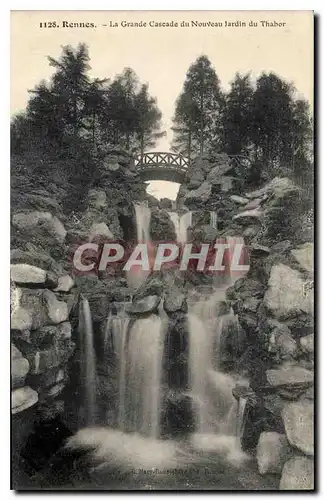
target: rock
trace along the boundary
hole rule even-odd
[[[184,198],[184,202],[187,206],[188,205],[195,202],[202,203],[200,202],[205,203],[210,198],[212,190],[212,185],[206,181],[204,182],[203,182],[199,188],[188,192],[185,196]]]
[[[312,334],[301,338],[300,341],[300,345],[303,351],[308,354],[311,355],[315,354],[314,353],[314,334]]]
[[[288,178],[284,178],[276,177],[260,189],[250,193],[246,193],[245,196],[250,199],[258,198],[263,197],[268,197],[272,194],[276,199],[284,197],[287,193],[299,191],[298,187],[294,185],[294,183]]]
[[[53,386],[49,389],[45,391],[42,391],[41,399],[41,403],[42,402],[48,399],[52,399],[60,395],[64,389],[65,388],[65,384],[64,383],[60,383]]]
[[[39,191],[34,194],[27,194],[21,207],[19,208],[25,208],[31,209],[35,211],[43,211],[52,213],[56,215],[62,215],[62,208],[56,199],[52,198],[47,191]]]
[[[22,285],[26,285],[51,288],[55,287],[57,284],[57,280],[55,275],[40,268],[26,264],[11,264],[10,269],[11,279],[16,283]]]
[[[314,400],[314,386],[310,387],[306,390],[307,391],[303,393],[303,397],[310,400]]]
[[[188,182],[187,186],[189,190],[195,189],[200,187],[199,186],[204,182],[205,176],[205,172],[201,170],[197,169],[194,169],[190,174],[189,182]]]
[[[71,339],[72,333],[72,327],[70,322],[62,322],[64,323],[60,323],[57,327],[58,331],[58,335],[60,339],[67,340]]]
[[[268,283],[268,289],[265,294],[264,299],[264,303],[269,311],[278,319],[285,319],[296,316],[296,314],[303,312],[312,315],[313,311],[313,302],[314,304],[313,294],[309,294],[305,296],[305,284],[306,282],[302,277],[301,273],[283,264],[278,264],[271,267],[270,277]]]
[[[14,214],[12,218],[12,222],[13,226],[20,230],[30,232],[37,230],[41,226],[46,229],[53,238],[55,238],[58,243],[63,243],[66,235],[66,231],[62,223],[58,218],[54,216],[49,212],[31,211],[33,212],[21,212]]]
[[[71,334],[72,328],[70,322],[64,322],[57,325],[49,325],[36,329],[38,330],[33,330],[32,335],[32,341],[33,345],[38,346],[47,345],[52,345],[55,341],[62,340],[67,340],[71,338]]]
[[[58,275],[62,272],[61,266],[44,250],[42,250],[30,243],[26,245],[28,245],[28,250],[22,250],[18,248],[11,250],[10,256],[10,260],[12,264],[27,264],[38,267],[47,271],[51,271]]]
[[[115,162],[116,163],[109,163],[106,167],[109,171],[114,172],[120,171],[122,167],[119,163]]]
[[[25,381],[26,376],[29,370],[29,362],[24,358],[19,350],[12,344],[11,347],[11,378],[12,388],[17,388],[23,386]]]
[[[314,256],[314,248],[313,243],[310,242],[302,244],[299,248],[291,250],[291,252],[294,257],[298,262],[303,269],[311,273],[314,271],[314,266],[313,262]]]
[[[91,208],[97,209],[99,210],[106,207],[107,205],[107,197],[105,192],[101,190],[91,189],[88,194],[88,207]]]
[[[241,196],[233,195],[232,195],[231,194],[230,199],[236,203],[240,204],[241,205],[246,205],[248,203],[249,199]]]
[[[11,315],[11,329],[14,330],[24,331],[26,330],[28,331],[32,326],[33,320],[32,316],[32,312],[24,308],[19,305],[19,306],[14,309]]]
[[[72,354],[74,350],[74,343],[70,341],[60,341],[51,347],[47,349],[26,353],[26,356],[29,362],[30,366],[30,375],[38,375],[57,367],[67,362],[69,358]]]
[[[245,211],[253,210],[259,208],[262,203],[265,200],[262,198],[256,198],[248,202],[246,206],[240,208],[240,210]]]
[[[159,296],[155,295],[150,295],[146,297],[145,298],[136,300],[136,301],[131,304],[126,306],[126,312],[130,314],[144,314],[151,313],[155,312],[159,304],[161,299]]]
[[[291,335],[290,329],[285,325],[278,322],[274,322],[276,326],[274,328],[271,332],[269,343],[269,352],[276,355],[279,360],[283,360],[293,358],[296,356],[298,349],[297,343]]]
[[[301,367],[297,366],[287,366],[277,369],[271,369],[266,371],[267,379],[269,384],[273,387],[284,385],[298,385],[307,388],[314,382],[314,373]]]
[[[164,286],[162,280],[156,277],[152,277],[154,278],[148,278],[136,291],[134,295],[134,300],[136,300],[141,299],[150,295],[161,295],[163,292]]]
[[[282,412],[282,416],[288,441],[291,445],[300,450],[307,455],[314,455],[314,431],[313,427],[314,421],[314,405],[309,401],[301,401],[299,402],[289,403],[284,408]]]
[[[39,405],[37,411],[37,413],[41,421],[51,420],[57,417],[62,414],[63,414],[64,410],[64,401],[62,400],[54,400],[56,401],[51,401],[48,403],[44,402],[44,403]]]
[[[295,457],[287,461],[284,466],[282,472],[279,489],[282,490],[307,490],[314,491],[314,463],[311,459],[304,457]]]
[[[255,210],[250,210],[239,213],[234,216],[233,219],[245,224],[253,224],[255,220],[256,221],[259,221],[263,215],[264,212],[258,209],[253,209]]]
[[[38,395],[36,391],[27,386],[13,390],[11,394],[12,414],[16,414],[32,406],[38,402]]]
[[[67,304],[65,302],[57,300],[55,294],[49,290],[38,290],[34,291],[29,289],[23,289],[21,297],[21,306],[26,309],[27,309],[32,318],[32,324],[28,326],[25,325],[23,329],[36,329],[46,325],[57,324],[67,320],[68,314]],[[19,327],[14,329],[20,329]]]
[[[254,244],[249,245],[248,249],[250,257],[253,258],[267,257],[270,253],[270,248],[266,246],[261,245],[256,243],[252,243]]]
[[[67,275],[66,275],[58,278],[58,282],[57,286],[54,290],[54,292],[69,292],[74,285],[74,281],[71,276]]]
[[[186,297],[178,287],[174,286],[166,293],[163,306],[164,306],[164,310],[168,313],[173,313],[177,311],[187,312],[188,308],[186,300]]]
[[[90,240],[91,242],[98,237],[103,237],[109,239],[113,239],[114,237],[112,233],[108,227],[104,222],[100,222],[100,223],[93,223],[90,229]]]
[[[263,475],[269,473],[280,474],[285,463],[289,459],[293,453],[285,435],[274,432],[262,432],[259,439],[256,452],[256,457],[258,465],[259,473]]]
[[[46,278],[46,271],[37,267],[26,264],[11,264],[10,269],[11,279],[16,283],[39,284],[45,284]]]
[[[244,240],[247,242],[251,241],[255,236],[259,233],[260,229],[258,226],[248,226],[248,227],[244,229],[243,234]]]
[[[161,209],[172,210],[172,200],[171,200],[167,198],[161,198],[159,204],[159,205]]]

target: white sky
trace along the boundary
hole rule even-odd
[[[15,113],[26,106],[28,95],[27,90],[32,88],[43,78],[49,78],[53,70],[48,64],[46,56],[59,57],[62,45],[70,44],[75,46],[80,42],[88,43],[93,76],[112,78],[128,66],[134,69],[142,83],[148,82],[150,93],[156,98],[163,115],[163,125],[168,135],[159,141],[155,150],[168,151],[172,137],[171,128],[175,101],[181,90],[187,69],[194,60],[202,54],[206,54],[210,59],[221,81],[223,88],[227,88],[236,71],[243,73],[251,70],[254,79],[263,71],[273,71],[294,84],[299,93],[312,103],[313,93],[313,19],[311,11],[172,11],[132,11],[128,12],[116,11],[51,11],[12,12],[11,25],[11,112]],[[119,23],[123,20],[132,22],[139,21],[187,21],[191,20],[221,22],[238,20],[246,23],[247,27],[159,28],[103,27],[111,21]],[[162,181],[152,181],[147,191],[159,198],[166,196],[175,199],[179,185]],[[53,20],[61,24],[65,20],[71,22],[94,22],[97,28],[40,28],[38,23]],[[285,26],[280,28],[262,27],[259,20],[285,22]],[[250,19],[258,23],[258,27],[248,27]]]

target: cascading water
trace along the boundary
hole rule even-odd
[[[149,254],[152,250],[150,243],[150,231],[149,231],[151,215],[151,211],[145,202],[138,202],[134,203],[136,219],[137,235],[137,243],[146,243]],[[150,273],[150,270],[143,270],[140,264],[138,267],[134,266],[131,269],[127,274],[127,281],[129,286],[135,290],[145,281],[147,277]]]
[[[184,214],[180,215],[176,212],[169,212],[169,215],[174,225],[175,230],[177,238],[177,242],[182,244],[186,243],[187,239],[187,231],[188,227],[192,224],[192,212],[188,211],[190,212],[185,212]]]
[[[143,435],[155,438],[159,437],[160,417],[160,405],[162,370],[162,360],[164,337],[162,322],[158,315],[152,315],[146,318],[137,319],[129,333],[129,340],[125,350],[125,369],[121,374],[121,386],[124,390],[121,392],[120,411],[120,428],[125,431],[138,432]]]
[[[218,305],[224,301],[227,287],[233,284],[238,276],[231,272],[230,267],[226,267],[227,278],[225,285],[217,288],[211,296],[206,297],[202,296],[199,300],[189,306],[188,322],[189,332],[189,372],[193,403],[195,409],[197,433],[203,435],[215,433],[232,436],[237,435],[238,419],[240,409],[232,394],[236,381],[231,374],[221,372],[219,367],[220,355],[220,343],[222,332],[231,325],[238,328],[237,320],[232,311],[220,317],[217,312]],[[233,247],[237,244],[242,243],[242,239],[233,237],[228,242],[231,246],[228,252],[229,260],[233,257]]]
[[[89,426],[95,422],[96,414],[96,367],[95,354],[93,340],[93,331],[91,313],[89,303],[87,299],[83,298],[80,303],[79,318],[80,348],[80,372],[82,384],[81,390],[83,393],[84,423]]]
[[[136,202],[134,204],[136,217],[137,235],[137,242],[147,242],[150,240],[149,227],[150,225],[151,211],[145,202]]]

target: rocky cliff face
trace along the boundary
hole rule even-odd
[[[136,237],[136,229],[133,202],[146,199],[145,185],[138,179],[133,162],[127,153],[117,150],[107,154],[99,169],[100,178],[94,179],[85,201],[80,199],[80,209],[73,212],[67,212],[64,203],[68,196],[67,190],[74,187],[65,185],[58,179],[57,184],[32,186],[21,172],[12,180],[11,269],[11,326],[13,445],[15,462],[23,460],[21,452],[27,444],[30,436],[40,432],[37,426],[41,424],[43,429],[50,425],[57,426],[57,418],[62,419],[66,413],[65,402],[71,383],[69,376],[77,341],[77,307],[80,293],[90,297],[95,321],[106,319],[108,303],[114,300],[125,300],[125,280],[114,277],[113,292],[111,279],[99,280],[97,274],[83,278],[76,275],[72,262],[75,248],[85,242],[100,242],[106,239],[130,239]]]
[[[313,282],[314,278],[313,257],[313,213],[304,209],[305,192],[288,178],[276,178],[257,190],[243,194],[235,178],[235,168],[228,157],[219,155],[216,160],[197,160],[179,192],[178,203],[194,210],[216,210],[218,224],[217,237],[228,236],[242,236],[249,249],[250,269],[245,277],[237,280],[233,286],[227,290],[227,299],[237,316],[245,335],[246,350],[235,362],[236,369],[249,378],[249,388],[235,387],[234,397],[245,399],[247,403],[241,441],[244,449],[255,450],[260,474],[277,474],[281,476],[280,489],[312,489],[314,485],[314,430],[314,303]]]

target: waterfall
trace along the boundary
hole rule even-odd
[[[137,243],[146,243],[150,259],[150,253],[153,252],[153,248],[150,244],[150,231],[149,233],[151,215],[151,211],[146,202],[137,202],[134,203],[136,219],[137,235]],[[133,266],[127,274],[127,281],[129,286],[135,290],[145,281],[150,272],[142,269],[141,266]]]
[[[177,242],[183,244],[187,242],[187,231],[188,227],[192,224],[192,212],[185,212],[184,214],[180,215],[176,212],[168,212],[171,219],[174,225],[175,230],[177,239]]]
[[[91,313],[89,303],[87,299],[83,298],[80,304],[79,317],[80,349],[81,354],[80,359],[80,371],[83,395],[84,420],[86,425],[90,425],[95,422],[96,412],[96,369],[95,354],[93,340],[93,331]]]
[[[136,217],[137,235],[137,242],[147,242],[150,240],[149,227],[150,225],[151,211],[146,202],[136,202],[134,204]]]
[[[120,386],[122,388],[119,413],[121,430],[139,433],[154,438],[159,437],[160,417],[160,405],[162,370],[163,340],[164,335],[161,319],[156,315],[152,315],[146,318],[137,319],[130,331],[128,344],[125,348],[123,361],[124,367],[121,373]]]
[[[231,326],[237,326],[237,318],[232,311],[219,317],[217,305],[225,300],[227,287],[233,284],[237,278],[237,273],[231,271],[229,264],[233,255],[235,244],[243,242],[242,238],[233,237],[225,241],[231,245],[228,254],[228,262],[226,266],[226,283],[215,289],[211,296],[201,296],[199,300],[189,306],[188,320],[189,334],[189,375],[196,420],[197,434],[207,434],[218,433],[228,435],[235,435],[238,427],[237,421],[238,417],[242,412],[232,394],[236,381],[232,374],[222,373],[219,367],[222,330]]]
[[[210,214],[210,223],[211,227],[214,227],[212,228],[217,229],[217,212],[213,211],[211,211]]]

